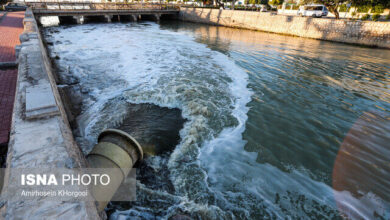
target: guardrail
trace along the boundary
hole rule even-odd
[[[101,3],[79,2],[29,2],[25,4],[33,9],[32,10],[50,10],[73,11],[97,10],[178,10],[181,8],[176,5],[149,3]]]

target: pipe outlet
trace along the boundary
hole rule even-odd
[[[106,129],[98,137],[98,142],[87,156],[87,161],[90,168],[102,168],[102,172],[106,168],[118,168],[116,169],[109,169],[110,171],[109,175],[111,180],[109,186],[96,185],[91,187],[91,192],[97,202],[98,212],[103,211],[107,204],[111,199],[123,181],[124,181],[136,162],[143,159],[143,151],[139,143],[135,139],[125,132],[117,129]]]

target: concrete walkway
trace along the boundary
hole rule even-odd
[[[14,101],[17,76],[17,69],[11,69],[1,70],[0,68],[0,146],[8,143]],[[23,24],[24,12],[10,12],[2,17],[3,14],[0,14],[0,62],[12,62],[16,61],[15,52],[15,46],[20,44],[19,36],[23,31]]]
[[[27,9],[23,20],[24,26],[18,60],[19,65],[17,75],[17,84],[12,115],[12,125],[10,133],[2,194],[5,203],[0,208],[0,219],[101,219],[93,201],[72,200],[59,198],[57,193],[57,199],[50,196],[22,196],[18,183],[21,173],[16,170],[35,168],[47,173],[55,173],[55,169],[66,169],[86,167],[85,158],[74,140],[54,77],[51,66],[51,62],[42,43],[38,27],[31,10]],[[20,23],[9,23],[7,19],[2,21],[2,28],[8,29],[9,36],[14,30],[21,30],[17,27]],[[15,14],[14,22],[23,17],[23,14]],[[9,43],[12,39],[5,41]],[[83,190],[79,187],[77,191]],[[14,39],[18,39],[16,34]],[[6,113],[11,112],[12,108]],[[54,100],[55,106],[52,106]],[[47,190],[51,190],[50,186]]]

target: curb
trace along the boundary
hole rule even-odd
[[[0,62],[0,70],[5,69],[11,69],[16,68],[18,67],[18,63],[15,61],[13,62]]]
[[[4,13],[0,18],[0,25],[4,17],[6,17],[6,16],[8,12],[6,10]]]

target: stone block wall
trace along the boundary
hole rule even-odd
[[[253,12],[249,11],[225,10],[198,8],[181,8],[180,12],[179,19],[186,21],[240,28],[256,30],[295,36],[332,41],[355,44],[378,47],[386,48],[390,49],[390,22],[356,21],[351,21],[343,19],[338,20],[334,19],[321,18],[303,17],[284,15],[279,15],[268,13]]]

